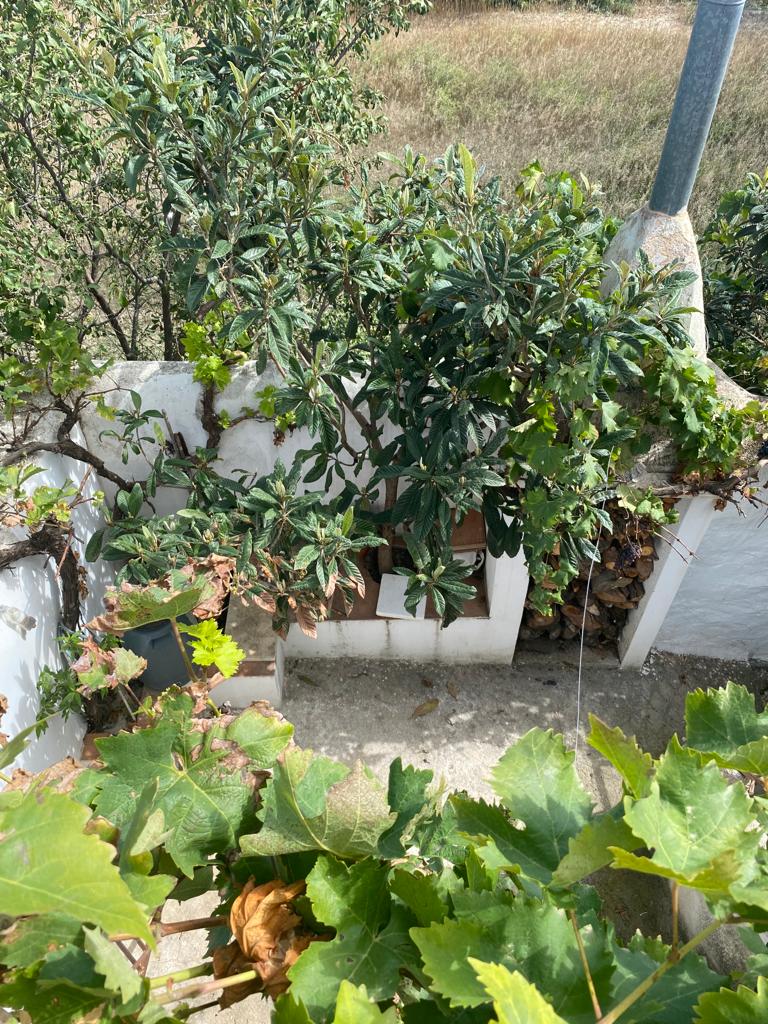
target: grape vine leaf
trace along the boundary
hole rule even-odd
[[[568,852],[559,864],[552,877],[552,885],[566,887],[580,881],[611,862],[614,856],[612,850],[618,848],[633,851],[639,848],[642,844],[634,835],[623,817],[614,817],[610,812],[592,818],[578,834],[569,839]]]
[[[743,686],[729,681],[725,688],[711,689],[706,691],[699,689],[687,695],[685,713],[687,743],[715,760],[719,766],[762,776],[768,775],[768,711],[757,713],[754,696]]]
[[[723,988],[716,992],[702,994],[696,1007],[696,1024],[763,1024],[768,1018],[768,978],[759,977],[756,991],[740,986],[735,991]]]
[[[34,978],[18,974],[10,981],[5,981],[2,987],[3,1006],[26,1011],[30,1020],[47,1024],[78,1024],[87,1019],[89,1014],[104,1002],[104,998],[65,983],[42,985]]]
[[[341,982],[346,979],[356,985],[365,984],[370,997],[377,1001],[391,997],[397,989],[401,968],[416,968],[417,956],[407,930],[415,921],[406,909],[392,903],[388,888],[389,866],[369,859],[348,866],[333,857],[320,857],[307,878],[307,892],[315,917],[323,924],[336,929],[337,935],[329,942],[313,942],[288,972],[293,996],[303,1002],[313,1018],[325,1019],[334,1006]]]
[[[608,760],[620,774],[630,794],[638,799],[648,795],[653,771],[653,760],[650,754],[642,751],[634,737],[627,737],[619,727],[611,728],[590,712],[589,721],[591,726],[588,743]]]
[[[189,636],[192,649],[192,659],[195,664],[206,667],[214,664],[224,678],[232,677],[245,657],[245,653],[230,636],[222,632],[214,620],[208,619],[194,625],[180,625],[180,631]]]
[[[724,978],[712,971],[701,956],[693,953],[680,960],[676,966],[655,982],[649,991],[621,1015],[622,1024],[675,1024],[692,1019],[693,1007],[701,993],[716,990],[725,982]],[[637,932],[625,948],[613,940],[613,947],[616,963],[611,1000],[608,1005],[601,1004],[605,1013],[620,1002],[650,976],[667,958],[671,948],[658,939],[649,938]]]
[[[294,726],[275,713],[255,707],[250,707],[237,716],[227,728],[227,738],[237,744],[258,768],[268,769],[273,766],[282,752],[288,746],[293,736]]]
[[[581,786],[573,766],[574,755],[565,751],[562,738],[551,732],[533,728],[506,752],[492,772],[492,786],[501,800],[501,806],[454,795],[450,803],[456,815],[458,830],[477,844],[477,854],[490,870],[504,869],[523,874],[543,884],[549,884],[553,873],[567,853],[569,840],[580,833],[591,818],[592,808],[591,799]],[[520,819],[525,827],[517,828],[512,819]]]
[[[542,862],[539,852],[526,843],[525,831],[514,826],[501,806],[488,803],[481,799],[474,800],[463,796],[452,796],[449,803],[455,815],[457,828],[461,835],[468,837],[475,844],[473,848],[477,857],[487,870],[496,874],[502,869],[516,874],[520,873],[547,885],[551,879],[552,872],[548,862]]]
[[[181,618],[190,613],[203,602],[213,589],[203,575],[192,581],[180,572],[173,572],[163,581],[165,585],[152,584],[139,586],[123,583],[120,588],[108,590],[104,597],[105,612],[87,624],[93,631],[120,634],[128,630],[159,621]]]
[[[651,858],[640,857],[613,847],[614,866],[670,877],[710,894],[727,893],[729,886],[742,880],[755,859],[760,833],[746,831],[754,816],[753,803],[741,786],[729,785],[714,762],[703,764],[699,752],[682,746],[674,736],[659,762],[649,795],[635,802],[629,801],[624,815],[631,830],[653,853]]]
[[[523,973],[570,1023],[593,1020],[594,1014],[572,926],[564,911],[549,904],[508,893],[490,892],[473,893],[468,891],[453,894],[455,919],[433,924],[428,928],[413,928],[410,933],[422,955],[425,971],[432,980],[432,988],[450,1001],[451,1006],[476,1006],[488,1001],[487,993],[468,961],[472,958],[488,963],[498,963]],[[580,930],[593,979],[600,999],[609,995],[614,963],[604,928],[592,917]]]
[[[10,968],[19,967],[27,967],[56,950],[77,944],[81,937],[81,924],[77,919],[66,914],[53,913],[17,919],[3,934],[3,940],[0,944],[0,963]]]
[[[516,844],[551,874],[567,852],[568,840],[579,832],[592,816],[592,800],[580,783],[574,767],[575,754],[565,750],[563,738],[552,731],[534,728],[508,749],[492,771],[492,787],[513,819],[520,819],[525,825]]]
[[[380,837],[393,821],[384,789],[372,773],[358,761],[352,769],[326,758],[314,756],[313,751],[294,748],[285,751],[263,793],[263,804],[259,815],[264,825],[257,834],[242,836],[241,846],[244,853],[269,856],[311,850],[321,850],[349,860],[376,854]]]
[[[365,984],[358,987],[344,979],[340,985],[333,1024],[380,1024],[397,1024],[398,1018],[396,1010],[392,1006],[385,1011],[380,1011],[374,1002],[370,1000]]]
[[[124,1003],[127,1003],[141,992],[145,982],[117,946],[112,943],[99,929],[85,927],[84,932],[84,942],[85,950],[92,958],[96,971],[105,978],[105,987],[110,991],[121,994]]]
[[[390,889],[414,914],[419,925],[426,926],[436,921],[442,921],[449,913],[449,894],[464,885],[451,868],[445,868],[442,873],[423,873],[402,868],[396,868],[391,875]]]
[[[566,1024],[536,988],[517,971],[512,972],[502,965],[482,962],[470,957],[470,965],[475,972],[479,981],[493,1001],[494,1008],[498,1024]]]
[[[113,863],[114,849],[95,835],[86,835],[83,831],[90,817],[89,810],[63,794],[32,788],[18,805],[0,813],[0,832],[5,834],[0,849],[0,905],[5,913],[12,915],[64,913],[80,921],[98,925],[108,933],[126,933],[145,940],[154,947],[154,941],[142,908],[137,904]]]
[[[123,733],[100,740],[98,746],[105,765],[95,803],[97,812],[122,828],[135,815],[138,798],[150,778],[159,782],[155,809],[163,812],[167,833],[164,846],[179,868],[190,878],[196,866],[205,862],[209,854],[237,848],[239,834],[255,823],[254,792],[262,780],[248,756],[229,736],[232,725],[225,727],[214,724],[205,732],[187,731],[173,715],[162,718],[155,726],[132,733]],[[267,718],[275,734],[284,732],[279,718]],[[267,731],[265,738],[269,747],[274,739]],[[192,705],[191,699],[184,694],[184,700]],[[186,705],[179,703],[179,715]]]
[[[289,990],[286,994],[279,996],[276,1000],[272,1015],[272,1024],[313,1024],[310,1015],[303,1003],[295,998],[294,994]]]
[[[428,790],[433,779],[433,772],[429,770],[419,770],[410,765],[403,768],[402,761],[399,756],[390,765],[387,797],[390,809],[396,814],[395,822],[381,835],[379,842],[379,852],[382,857],[396,858],[404,854],[403,838],[407,830],[418,817],[422,816],[431,803]]]

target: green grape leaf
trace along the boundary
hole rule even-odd
[[[685,712],[687,744],[716,761],[719,766],[768,777],[768,712],[757,713],[754,696],[743,686],[728,681],[725,688],[704,690],[699,689],[687,695]]]
[[[189,614],[209,597],[213,589],[203,576],[192,581],[180,572],[170,573],[164,585],[152,584],[141,586],[123,584],[121,588],[108,590],[104,598],[105,612],[87,624],[91,630],[119,635],[128,630],[159,621],[182,618]]]
[[[3,933],[3,940],[0,944],[0,963],[10,968],[27,967],[59,949],[77,944],[81,937],[81,923],[75,918],[64,914],[53,913],[17,919],[8,930]]]
[[[105,978],[105,987],[113,992],[120,993],[125,1004],[140,993],[145,982],[118,947],[110,941],[100,930],[85,927],[84,932],[84,944],[86,953],[92,958],[96,971]]]
[[[390,808],[397,816],[392,826],[383,833],[379,841],[379,852],[382,857],[396,858],[404,854],[403,838],[414,820],[424,815],[425,811],[432,803],[428,791],[433,779],[433,771],[416,769],[410,765],[403,768],[402,761],[398,756],[390,765],[387,799]]]
[[[419,925],[427,926],[433,922],[443,920],[449,913],[449,894],[453,891],[462,888],[463,884],[450,868],[445,868],[441,874],[431,873],[427,874],[398,867],[393,872],[390,883],[390,889],[414,914]]]
[[[180,625],[180,631],[189,636],[192,649],[192,659],[195,664],[206,667],[214,664],[224,678],[232,678],[246,654],[230,636],[222,632],[214,620],[208,619],[195,625]]]
[[[453,894],[456,918],[424,928],[413,928],[410,933],[422,955],[425,972],[432,980],[432,988],[456,1007],[473,1007],[487,1001],[487,994],[471,966],[469,958],[502,965],[521,972],[552,1004],[555,1010],[570,1022],[593,1017],[592,1006],[572,925],[564,910],[543,902],[504,892],[467,892]],[[603,927],[592,917],[580,931],[598,996],[605,999],[609,995],[614,962]]]
[[[114,849],[94,835],[85,835],[83,830],[90,817],[90,810],[65,795],[32,788],[18,805],[0,813],[0,832],[5,834],[0,849],[0,905],[5,913],[12,915],[64,913],[80,921],[98,925],[108,933],[127,933],[155,945],[143,911],[134,900],[113,862]]]
[[[305,1006],[301,1001],[296,999],[293,993],[289,992],[278,997],[272,1013],[271,1024],[314,1024]]]
[[[502,965],[482,962],[470,957],[470,965],[475,972],[479,981],[493,1001],[494,1008],[498,1024],[566,1024],[536,988],[517,971],[512,972]]]
[[[256,767],[262,769],[272,768],[279,756],[291,741],[294,731],[294,726],[275,713],[255,707],[250,707],[237,716],[227,729],[227,738],[237,744],[251,760]]]
[[[26,1011],[30,1019],[38,1024],[78,1024],[87,1018],[89,1014],[104,1002],[104,997],[96,995],[66,983],[40,985],[35,978],[18,975],[9,981],[5,980],[2,989],[3,1006]]]
[[[718,989],[725,979],[711,970],[700,955],[692,953],[679,961],[677,965],[654,983],[650,990],[623,1013],[620,1019],[623,1024],[678,1024],[692,1020],[693,1007],[701,993]],[[604,1014],[617,1005],[651,975],[668,956],[670,948],[657,939],[651,939],[637,933],[626,948],[613,941],[613,949],[616,963],[611,1000],[608,1005],[601,1004]]]
[[[608,760],[620,774],[630,794],[638,799],[648,795],[653,771],[653,760],[650,754],[643,752],[633,737],[627,738],[620,728],[610,728],[596,716],[590,713],[589,720],[591,728],[588,743]]]
[[[408,931],[414,920],[407,910],[392,903],[388,889],[389,865],[380,865],[369,859],[348,866],[332,857],[320,857],[307,879],[307,892],[317,921],[336,929],[337,935],[329,942],[313,942],[288,972],[293,996],[303,1002],[313,1018],[327,1013],[335,1004],[341,982],[346,979],[356,985],[365,985],[371,998],[377,1001],[389,998],[396,992],[402,968],[415,968],[417,959]]]
[[[566,887],[580,881],[611,862],[614,856],[613,851],[617,848],[633,851],[642,845],[632,832],[623,817],[615,818],[609,812],[595,817],[585,825],[581,832],[569,839],[568,852],[558,866],[552,877],[552,885]]]
[[[768,978],[759,977],[756,991],[740,986],[734,991],[725,987],[718,991],[702,994],[696,1007],[696,1024],[763,1024],[768,1018]]]
[[[551,874],[567,852],[569,839],[580,832],[592,816],[592,801],[580,783],[574,767],[574,752],[566,752],[562,737],[535,727],[507,750],[492,772],[492,787],[511,816],[522,821],[525,827],[516,843],[531,859],[541,865]]]
[[[264,826],[257,834],[244,836],[240,843],[245,854],[270,856],[309,850],[320,850],[350,859],[376,854],[380,837],[393,821],[383,788],[370,771],[359,762],[351,769],[327,758],[315,756],[312,751],[293,748],[286,751],[263,792],[263,807],[259,814]]]
[[[398,1018],[396,1010],[392,1007],[384,1011],[380,1011],[375,1003],[369,997],[365,984],[358,987],[344,979],[340,985],[333,1024],[393,1024],[397,1024]]]
[[[457,828],[461,835],[468,837],[474,843],[473,852],[486,869],[496,875],[500,869],[523,874],[544,884],[548,884],[552,876],[548,858],[543,861],[539,850],[533,848],[527,843],[524,830],[517,828],[509,819],[503,808],[480,799],[476,800],[461,796],[452,796],[449,803],[455,815]]]
[[[688,885],[707,891],[727,891],[729,884],[738,881],[757,854],[759,832],[745,832],[754,817],[751,800],[741,786],[729,785],[715,764],[703,764],[698,752],[681,746],[674,736],[658,765],[649,795],[626,806],[625,818],[633,833],[654,851],[650,859],[615,850],[615,866],[629,867],[676,878]],[[642,859],[647,862],[641,869],[636,866]]]
[[[248,726],[220,726],[214,723],[205,733],[184,726],[193,703],[187,695],[181,695],[155,726],[132,733],[123,733],[100,740],[98,746],[106,768],[95,801],[97,812],[123,828],[135,815],[138,797],[149,779],[156,779],[158,784],[155,810],[162,811],[167,832],[165,848],[181,870],[188,876],[213,853],[237,848],[240,833],[255,824],[252,797],[262,778],[253,772],[250,760],[242,749],[230,738],[230,729],[243,735],[248,733]],[[264,738],[269,749],[274,749],[275,735],[284,732],[279,719],[269,717],[274,733],[268,727]],[[262,760],[269,759],[266,750]]]

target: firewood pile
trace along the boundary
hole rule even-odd
[[[618,507],[608,507],[614,524],[613,534],[603,534],[597,544],[602,560],[594,564],[588,595],[589,562],[583,564],[578,575],[566,589],[564,603],[553,607],[547,616],[526,604],[520,634],[521,639],[578,640],[584,622],[585,645],[594,646],[614,643],[620,635],[629,611],[637,606],[645,591],[645,583],[651,575],[657,555],[655,539],[650,525],[629,517]]]

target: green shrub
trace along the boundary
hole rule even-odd
[[[750,174],[742,187],[724,195],[713,218],[702,236],[706,319],[711,357],[742,386],[764,394],[768,393],[768,172],[763,176]]]

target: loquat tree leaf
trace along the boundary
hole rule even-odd
[[[634,737],[628,738],[619,727],[610,728],[595,715],[590,713],[589,720],[591,728],[588,743],[608,760],[621,775],[627,789],[632,796],[638,799],[647,795],[650,788],[650,782],[653,772],[653,760],[651,755],[641,750]]]
[[[244,854],[269,856],[311,850],[320,850],[345,858],[360,858],[376,853],[380,836],[393,822],[384,789],[372,773],[359,762],[352,769],[328,758],[315,756],[312,751],[293,748],[285,751],[263,793],[263,805],[259,815],[264,825],[257,834],[243,836],[241,843]]]
[[[479,981],[493,1001],[497,1024],[566,1024],[537,989],[517,971],[512,972],[503,965],[487,963],[471,958],[470,965],[475,972]]]
[[[706,691],[699,689],[687,695],[685,711],[687,743],[716,761],[721,767],[762,776],[768,776],[768,712],[757,713],[754,696],[743,686],[729,681],[725,688],[710,689]]]
[[[4,837],[0,847],[0,907],[8,915],[65,914],[79,921],[98,925],[108,933],[127,933],[155,945],[143,910],[134,899],[113,862],[115,849],[94,835],[83,831],[90,817],[89,810],[66,795],[32,788],[17,805],[0,812],[0,832]]]
[[[417,964],[416,952],[408,932],[414,920],[408,911],[392,902],[388,888],[389,866],[369,859],[348,866],[333,857],[320,857],[307,878],[307,892],[314,915],[320,923],[336,929],[336,936],[329,942],[313,942],[288,972],[292,995],[306,1006],[313,1020],[329,1020],[341,984],[345,979],[355,985],[365,985],[370,998],[376,1001],[393,997],[399,983],[401,970],[408,968],[415,969]]]

